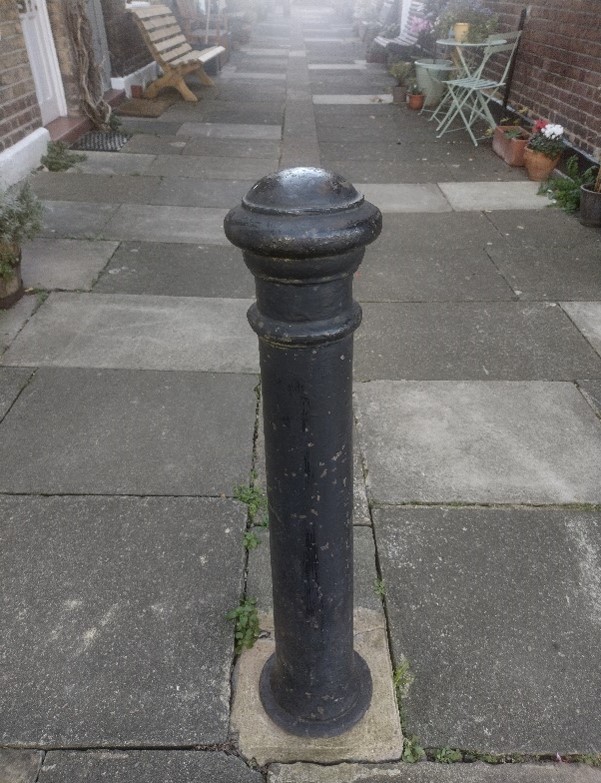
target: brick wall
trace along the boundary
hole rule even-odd
[[[579,149],[596,156],[601,155],[601,0],[529,0],[530,14],[526,21],[518,52],[509,105],[523,104],[533,117],[541,117],[564,125],[568,137]],[[513,0],[486,0],[486,4],[499,15],[502,29],[517,29],[520,14],[526,3]]]
[[[35,129],[41,127],[42,123],[27,53],[15,4],[6,0],[0,0],[0,151],[4,150],[22,139]]]
[[[151,62],[152,58],[130,14],[125,11],[125,0],[101,0],[102,7],[111,61],[111,74],[114,78],[126,75]]]

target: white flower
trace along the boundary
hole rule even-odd
[[[564,132],[563,126],[556,124],[548,124],[540,130],[544,136],[549,139],[558,139],[562,137]]]

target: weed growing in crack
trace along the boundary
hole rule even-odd
[[[382,599],[385,597],[386,592],[384,582],[380,579],[376,579],[374,583],[374,590],[377,596]]]
[[[260,512],[265,512],[267,508],[267,499],[265,494],[259,489],[253,486],[241,485],[234,488],[233,497],[246,505],[247,505],[249,517],[251,524],[255,523],[257,517]],[[265,521],[263,518],[259,524],[265,525]]]
[[[227,620],[234,622],[235,626],[235,650],[236,654],[240,654],[244,649],[251,649],[254,645],[255,641],[259,638],[260,630],[257,610],[256,605],[257,601],[253,598],[246,598],[240,601],[240,605],[236,608],[227,612],[226,617]]]
[[[257,548],[260,542],[255,532],[251,530],[244,532],[243,543],[244,547],[247,551],[251,551]]]
[[[414,678],[410,670],[410,664],[408,660],[405,656],[401,656],[400,661],[393,673],[393,683],[398,699],[401,700],[407,696],[410,687],[414,680]]]
[[[455,763],[463,761],[463,754],[459,751],[449,747],[445,747],[438,750],[434,755],[434,761],[447,764]]]
[[[404,739],[402,755],[401,758],[403,762],[410,763],[416,763],[426,758],[425,750],[420,745],[416,736],[413,735]]]

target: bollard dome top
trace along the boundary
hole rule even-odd
[[[359,206],[364,202],[364,198],[351,183],[336,173],[313,167],[296,167],[268,175],[255,184],[242,200],[243,205],[251,210],[267,214],[293,215],[335,212]]]
[[[254,185],[242,200],[241,205],[231,210],[226,217],[224,227],[227,238],[236,246],[255,254],[288,258],[313,258],[339,254],[363,247],[376,239],[380,232],[382,217],[380,211],[360,194],[351,183],[339,174],[314,167],[296,167],[269,174]]]

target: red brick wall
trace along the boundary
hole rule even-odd
[[[125,11],[125,0],[101,0],[102,7],[111,61],[111,76],[116,77],[124,76],[153,61],[143,40],[130,14]]]
[[[0,151],[4,150],[22,139],[42,124],[27,53],[15,3],[0,0]]]
[[[513,106],[522,104],[533,118],[541,117],[564,125],[568,138],[579,148],[598,157],[601,152],[601,0],[530,0],[530,11],[519,47],[509,103]],[[517,29],[520,14],[526,3],[513,0],[486,0],[486,4],[499,15],[502,29]]]

